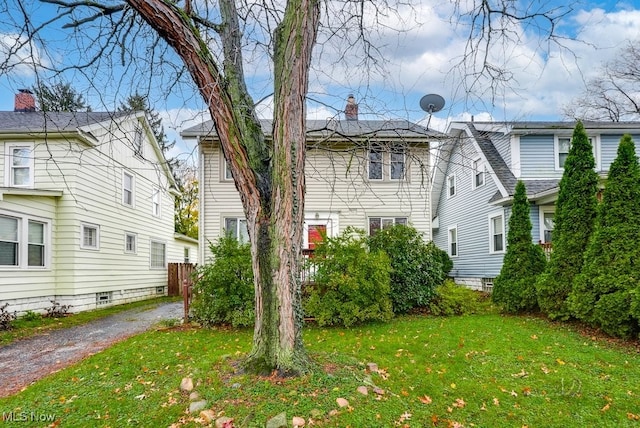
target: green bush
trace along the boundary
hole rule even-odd
[[[357,324],[377,320],[387,321],[393,317],[390,295],[390,261],[383,251],[368,251],[363,232],[348,227],[342,235],[334,238],[327,238],[317,246],[313,263],[316,269],[314,283],[307,286],[306,293],[308,297],[304,304],[305,314],[314,318],[320,326],[340,325],[348,327]]]
[[[435,288],[443,282],[452,267],[452,263],[447,253],[439,249],[432,243],[425,243],[421,234],[414,227],[403,225],[396,225],[379,231],[369,238],[369,246],[372,251],[384,251],[390,259],[392,269],[391,276],[391,296],[394,314],[408,313],[411,309],[418,307],[426,307],[435,294]]]
[[[441,285],[435,288],[435,296],[428,305],[430,313],[437,316],[444,316],[463,315],[477,313],[482,310],[482,305],[480,293],[466,287],[455,284],[453,280],[447,280]]]
[[[218,325],[231,325],[235,327],[252,326],[254,322],[255,314],[254,290],[252,264],[249,244],[242,244],[232,237],[226,236],[219,239],[217,244],[209,244],[213,257],[213,262],[204,266],[197,271],[198,281],[194,284],[191,310],[193,319],[205,326]]]

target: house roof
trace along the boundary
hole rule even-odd
[[[334,137],[338,138],[351,137],[374,137],[408,139],[441,138],[444,134],[421,126],[406,120],[306,120],[307,136],[313,139],[322,139]],[[217,135],[213,121],[210,120],[181,131],[181,136],[185,138],[213,137]],[[260,124],[265,135],[271,135],[273,122],[269,119],[261,119]]]
[[[113,119],[128,114],[123,112],[116,113],[110,112],[41,112],[43,111],[29,112],[0,111],[0,133],[16,133],[54,131],[57,132],[74,132],[79,128]]]

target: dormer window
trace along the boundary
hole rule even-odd
[[[143,132],[141,127],[136,125],[135,129],[133,142],[134,154],[141,157],[143,156]]]

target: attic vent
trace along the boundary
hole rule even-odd
[[[482,278],[482,291],[484,292],[488,292],[488,293],[492,292],[493,285],[494,281],[495,278]]]
[[[96,293],[96,304],[97,306],[109,304],[112,302],[112,292],[98,292],[100,293]]]

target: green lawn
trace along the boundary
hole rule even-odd
[[[234,363],[249,350],[252,331],[184,329],[160,329],[127,340],[68,369],[48,377],[15,396],[0,400],[0,410],[6,415],[23,416],[31,419],[53,415],[61,427],[202,426],[195,415],[188,415],[189,398],[178,390],[182,377],[193,377],[197,391],[215,413],[234,418],[236,427],[264,427],[266,420],[285,411],[289,420],[294,416],[313,418],[314,426],[339,427],[452,427],[640,427],[640,356],[634,347],[611,344],[605,339],[581,335],[566,325],[549,323],[542,319],[484,314],[452,318],[404,317],[391,322],[350,329],[325,329],[310,327],[305,330],[305,344],[319,367],[315,374],[295,379],[281,380],[234,374]],[[350,406],[338,410],[336,398],[347,398]],[[366,363],[379,365],[379,373],[367,373]],[[362,385],[370,387],[366,397],[355,390]],[[374,384],[385,392],[379,395],[372,391]]]

